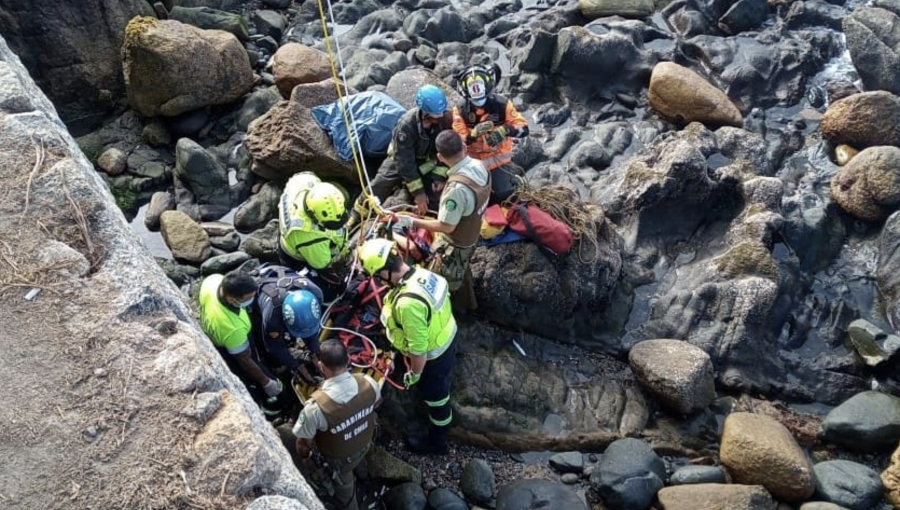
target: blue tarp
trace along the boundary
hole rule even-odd
[[[386,155],[394,127],[406,110],[387,94],[380,92],[363,92],[346,97],[345,100],[356,126],[356,130],[360,138],[363,154],[367,156],[382,156]],[[344,118],[339,103],[336,101],[330,104],[313,107],[311,111],[316,123],[330,136],[339,157],[346,161],[352,160],[352,152]]]
[[[480,242],[480,246],[493,246],[503,244],[518,242],[529,242],[528,238],[517,233],[507,228],[500,234],[490,239],[486,240],[482,239]]]

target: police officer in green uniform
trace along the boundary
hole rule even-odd
[[[296,449],[301,458],[310,458],[314,444],[319,453],[326,459],[333,472],[334,498],[340,510],[357,510],[354,469],[362,460],[371,446],[375,427],[375,408],[380,400],[380,387],[370,376],[349,373],[349,355],[342,341],[333,339],[321,343],[318,368],[326,378],[321,388],[311,395],[310,400],[301,412],[293,429],[293,434],[297,437]]]
[[[198,300],[202,328],[221,354],[230,368],[244,383],[255,400],[272,404],[268,399],[276,399],[283,389],[283,384],[266,369],[259,359],[257,352],[250,341],[251,321],[246,309],[252,304],[258,286],[251,276],[236,270],[225,275],[217,274],[210,275],[202,282]],[[263,405],[264,411],[271,408]]]
[[[443,190],[437,219],[422,219],[409,216],[398,216],[397,227],[411,229],[423,228],[439,234],[432,247],[439,258],[434,269],[446,278],[452,293],[463,285],[470,259],[480,238],[482,220],[491,195],[491,175],[480,161],[468,156],[462,139],[453,131],[447,130],[439,134],[436,140],[439,159],[449,167],[447,183]]]
[[[447,438],[452,418],[452,410],[450,404],[451,372],[456,362],[456,337],[457,327],[449,297],[449,289],[445,278],[425,269],[410,267],[397,252],[394,242],[382,239],[372,239],[363,244],[358,255],[365,272],[386,282],[392,288],[385,297],[381,320],[392,346],[408,359],[408,369],[403,378],[407,387],[417,386],[421,396],[428,408],[431,425],[428,436],[414,436],[407,439],[410,451],[425,454],[447,454]]]

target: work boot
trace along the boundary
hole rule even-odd
[[[449,432],[449,426],[438,427],[432,426],[428,435],[414,436],[407,438],[407,445],[409,450],[414,453],[425,455],[444,455],[448,454],[448,449],[447,436]]]

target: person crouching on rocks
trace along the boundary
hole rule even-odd
[[[447,442],[452,416],[450,401],[451,373],[456,363],[456,342],[457,324],[452,312],[447,281],[442,277],[423,268],[411,268],[399,254],[394,242],[383,239],[372,239],[362,245],[357,255],[365,272],[386,282],[392,288],[385,297],[381,318],[387,336],[393,347],[408,359],[408,369],[402,378],[407,388],[418,387],[420,396],[428,407],[430,426],[428,435],[407,437],[407,444],[413,453],[442,455],[448,452]]]
[[[198,298],[202,328],[222,356],[233,373],[241,379],[254,399],[261,404],[264,412],[280,407],[277,401],[284,388],[282,383],[270,372],[260,360],[258,353],[250,340],[251,330],[251,322],[247,309],[253,303],[257,288],[255,280],[248,274],[235,270],[225,275],[213,274],[203,280]]]

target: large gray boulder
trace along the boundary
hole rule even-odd
[[[230,33],[242,41],[246,42],[249,38],[249,33],[247,23],[242,15],[223,11],[207,7],[202,7],[192,8],[179,6],[175,6],[169,12],[169,19],[194,26],[206,30],[222,30]]]
[[[900,78],[894,70],[900,66],[900,17],[895,13],[885,9],[874,7],[865,7],[856,10],[843,20],[843,28],[851,58],[867,90],[883,90],[900,95]]]
[[[680,415],[687,415],[706,408],[715,398],[713,367],[706,352],[684,341],[660,339],[643,341],[634,346],[629,353],[629,362],[638,380],[663,406]]]
[[[830,411],[823,422],[821,436],[823,441],[841,446],[850,450],[860,452],[883,452],[895,447],[900,436],[900,398],[876,391],[865,391],[854,396]]]
[[[160,216],[161,233],[167,246],[176,260],[194,264],[199,264],[205,261],[211,254],[211,248],[208,234],[186,214],[180,211],[166,211]]]
[[[488,463],[482,459],[472,459],[464,467],[459,482],[460,488],[467,500],[480,505],[489,505],[494,497],[496,489],[496,484],[493,471]]]
[[[553,261],[532,243],[515,243],[477,249],[472,259],[471,266],[480,314],[494,322],[560,341],[588,345],[596,345],[605,341],[601,335],[604,313],[617,286],[622,272],[621,239],[598,207],[587,206],[593,218],[598,242],[595,246],[584,240],[574,246],[571,253]],[[540,309],[542,313],[534,313],[534,309]],[[581,262],[591,258],[593,262]]]
[[[275,182],[267,182],[260,189],[258,193],[254,194],[245,202],[239,206],[234,215],[234,226],[240,232],[245,233],[249,233],[265,226],[268,222],[276,217],[278,210],[278,204],[283,188]]]
[[[228,33],[215,30],[204,30],[172,20],[162,21],[147,17],[138,17],[129,22],[122,51],[126,88],[129,104],[142,115],[149,117],[160,115],[174,116],[206,106],[229,103],[239,98],[253,86],[254,78],[247,53],[237,38]]]

